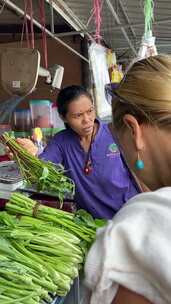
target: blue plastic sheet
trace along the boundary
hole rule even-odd
[[[52,303],[53,304],[63,304],[65,299],[66,298],[57,297],[57,299],[56,297]]]
[[[0,124],[5,123],[3,122],[8,122],[9,124],[11,117],[12,113],[14,110],[18,105],[25,97],[26,96],[13,96],[11,97],[7,100],[4,101],[0,103]]]

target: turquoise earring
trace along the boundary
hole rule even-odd
[[[136,162],[135,163],[135,168],[138,170],[143,170],[144,168],[144,164],[143,159],[142,161],[139,157],[139,153],[138,152],[138,157]]]

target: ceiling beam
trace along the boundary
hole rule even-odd
[[[171,47],[171,42],[169,43],[159,43],[156,45],[157,49],[161,47]],[[116,46],[115,51],[120,51],[129,50],[129,47],[119,47],[117,48]]]
[[[55,0],[57,1],[44,0],[50,5],[51,5],[52,8],[62,16],[64,20],[68,22],[76,31],[80,30],[80,28],[75,20],[69,16],[63,8],[60,2],[62,1]]]
[[[117,25],[110,28],[113,30],[118,30],[122,28],[126,29],[127,28],[131,27],[129,26],[134,27],[141,27],[145,25],[144,21],[142,24],[142,22],[140,23],[122,23],[119,25]],[[153,25],[164,24],[170,23],[171,22],[171,18],[166,18],[168,19],[164,19],[153,21]],[[110,30],[108,29],[104,29],[104,31]]]
[[[62,37],[75,36],[80,35],[80,32],[76,31],[73,31],[69,32],[65,32],[55,33],[55,36],[58,37]]]
[[[128,16],[122,3],[122,0],[118,0],[119,4],[120,7],[126,20],[128,25],[130,25],[129,27],[130,29],[134,39],[136,39],[136,35],[134,30],[132,26],[130,24],[130,21]]]
[[[23,25],[21,24],[10,24],[0,23],[0,33],[3,34],[20,34],[22,33],[22,29]],[[57,34],[62,32],[64,35],[64,37],[66,33],[70,33],[70,28],[71,29],[67,24],[63,25],[54,25],[54,34]],[[41,29],[35,26],[34,27],[34,33],[41,33],[42,31]],[[46,25],[46,27],[49,31],[51,28],[51,26],[50,25]],[[30,28],[28,24],[28,32],[30,32]],[[71,36],[70,34],[68,35]],[[79,34],[78,32],[77,34]]]
[[[51,23],[50,24],[51,28],[50,28],[52,33],[54,34],[55,32],[54,17],[54,13],[53,4],[51,1],[50,5],[50,9]]]
[[[85,57],[74,49],[69,46],[69,45],[59,38],[54,35],[53,33],[46,28],[45,29],[46,34],[68,49],[73,53],[78,56],[85,61],[89,63],[89,62],[88,58]],[[25,14],[24,10],[23,10],[17,6],[11,1],[9,0],[0,0],[1,3],[4,3],[5,1],[6,6],[8,6],[16,12],[21,15],[24,16]],[[33,18],[33,24],[39,28],[42,29],[42,25],[37,21]],[[30,20],[30,16],[27,14],[26,13],[26,17],[29,21]]]
[[[79,32],[80,35],[84,36],[84,34],[91,40],[93,40],[93,38],[90,34],[87,29],[87,26],[81,22],[81,21],[74,13],[65,2],[66,1],[60,0],[53,0],[52,2],[49,0],[45,0],[49,5],[53,6],[54,10],[64,18],[75,30]]]
[[[120,25],[112,26],[111,25],[110,30],[114,31],[117,30],[121,30],[119,29],[124,28],[127,29],[125,28],[136,27],[140,27],[144,26],[144,23],[121,23]],[[171,18],[167,19],[157,20],[153,22],[153,25],[164,24],[171,23]],[[87,33],[83,31],[85,30],[81,30],[79,31],[68,31],[68,35],[74,35],[83,33],[85,34]],[[102,31],[105,32],[109,31],[109,27],[107,28],[102,28]],[[89,31],[90,34],[95,33],[95,30],[91,31]]]
[[[134,55],[137,55],[137,52],[129,37],[128,36],[128,35],[123,27],[120,27],[121,30],[124,36],[132,51]],[[105,0],[110,10],[118,25],[121,25],[120,19],[119,18],[115,11],[115,10],[110,0]]]
[[[130,28],[130,26],[133,27],[141,27],[145,25],[144,23],[120,23],[120,25],[111,26],[110,29],[110,30],[114,31],[116,30],[120,30],[122,28],[127,29],[125,28]],[[153,21],[153,25],[164,24],[171,23],[171,18],[166,18],[168,19],[164,19]],[[107,28],[103,28],[102,31],[105,32],[109,31],[109,27]],[[84,30],[79,30],[81,31],[77,31],[77,33],[84,33]],[[95,32],[93,31],[89,31],[90,34]],[[76,33],[76,31],[71,32],[74,33]]]

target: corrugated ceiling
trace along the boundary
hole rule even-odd
[[[107,45],[117,52],[117,56],[125,58],[134,56],[134,49],[137,51],[139,48],[142,36],[144,32],[144,24],[143,1],[137,0],[103,0],[102,16],[102,20],[101,33]],[[170,36],[171,28],[171,0],[156,0],[154,3],[154,16],[153,33],[156,38],[156,42],[157,48],[159,53],[171,53],[171,34]],[[83,1],[69,0],[64,1],[73,11],[76,16],[78,16],[82,23],[86,25],[92,13],[92,0]],[[87,26],[87,28],[90,33],[95,30],[94,21],[93,19]]]
[[[107,46],[108,46],[114,50],[119,58],[123,60],[127,58],[134,57],[139,48],[144,29],[143,0],[102,0],[103,7],[102,8],[102,15],[101,34]],[[72,25],[69,31],[79,31],[93,35],[95,31],[95,23],[93,18],[91,18],[93,10],[93,0],[53,0],[54,8],[56,10],[54,20],[55,25],[64,24],[64,22],[60,15],[65,19],[67,23]],[[153,33],[156,38],[156,44],[159,53],[171,53],[171,34],[170,36],[171,28],[171,0],[154,0],[154,16]],[[0,16],[0,23],[14,23],[21,22],[21,18],[13,13],[13,18],[10,12],[5,9]],[[50,12],[48,3],[51,1],[45,0],[46,4],[46,8],[47,22],[50,23]],[[24,0],[14,0],[13,3],[23,8],[24,4]],[[33,1],[34,7],[34,15],[36,19],[37,12],[36,3],[39,1]],[[4,1],[0,0],[3,5]]]

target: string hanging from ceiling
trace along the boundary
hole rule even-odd
[[[24,30],[25,31],[27,46],[29,48],[33,48],[33,50],[35,45],[34,40],[34,35],[33,18],[33,7],[32,0],[25,0],[24,2],[25,6],[24,13],[24,17],[22,29],[21,38],[21,47],[23,43],[24,34]],[[30,20],[27,19],[27,15],[31,16],[30,17]],[[29,28],[30,30],[30,34],[32,35],[29,35]]]
[[[88,18],[87,26],[88,26],[90,22],[94,17],[95,29],[95,33],[96,34],[92,35],[92,41],[95,40],[95,42],[100,44],[102,39],[101,32],[102,16],[101,11],[102,13],[102,8],[103,4],[102,0],[93,0],[93,7],[91,15],[89,19]]]
[[[145,0],[144,3],[144,9],[145,25],[145,30],[144,35],[147,36],[148,36],[148,33],[152,31],[152,25],[154,18],[154,4],[153,0]]]
[[[33,50],[35,46],[34,37],[33,15],[34,14],[33,9],[33,0],[24,0],[25,7],[24,12],[23,26],[22,27],[21,39],[20,41],[22,46],[24,38],[24,34],[25,32],[27,48],[32,48]],[[30,92],[22,96],[14,95],[0,104],[0,123],[8,122],[9,123],[10,122],[12,113],[15,109],[25,98]],[[39,0],[39,8],[41,25],[42,33],[42,40],[44,65],[46,69],[48,67],[47,50],[47,45],[45,27],[46,26],[45,13],[44,0]]]
[[[44,0],[39,0],[40,17],[40,21],[42,28],[42,40],[43,56],[44,66],[47,70],[48,66],[48,55],[47,44],[46,29],[45,31],[46,27],[46,22],[45,7]]]
[[[144,35],[143,35],[140,47],[138,54],[138,60],[152,56],[157,55],[157,51],[155,43],[155,38],[152,33],[152,25],[154,18],[154,4],[153,0],[144,0],[144,16],[145,22]]]
[[[102,4],[101,0],[94,0],[94,14],[95,20],[96,30],[95,35],[94,37],[97,42],[97,43],[101,43],[100,42],[102,38],[100,34],[101,30],[101,26],[102,20],[101,16]]]
[[[126,70],[126,73],[135,62],[148,57],[157,55],[157,51],[155,43],[155,39],[156,39],[153,35],[152,30],[152,26],[154,18],[154,4],[153,0],[144,0],[144,25],[145,23],[144,29],[144,33],[142,37],[140,47],[138,53],[138,54],[131,62],[128,66]]]

